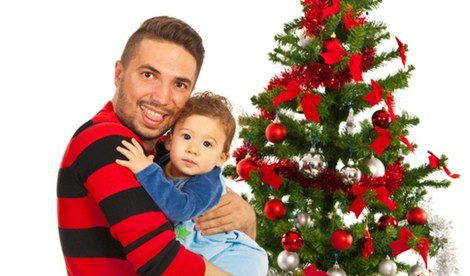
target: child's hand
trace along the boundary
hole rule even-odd
[[[135,175],[153,163],[154,155],[145,156],[144,150],[138,142],[132,137],[132,144],[124,140],[123,139],[122,144],[126,147],[124,148],[119,146],[116,148],[118,152],[122,153],[129,160],[124,160],[116,159],[116,163],[125,167],[129,168]]]

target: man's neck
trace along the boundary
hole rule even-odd
[[[151,152],[155,149],[157,141],[157,139],[152,139],[154,140],[142,140],[143,145],[145,150],[147,151],[145,152]]]

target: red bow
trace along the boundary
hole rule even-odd
[[[356,198],[354,202],[349,206],[348,210],[354,212],[357,218],[359,217],[363,210],[366,206],[366,202],[364,201],[363,196],[369,191],[375,191],[376,195],[375,194],[376,199],[380,201],[385,205],[392,211],[397,207],[397,203],[393,202],[389,197],[389,193],[385,187],[381,187],[374,189],[369,188],[359,185],[352,186],[352,191]]]
[[[437,168],[439,165],[440,160],[436,155],[429,151],[427,152],[430,154],[429,159],[429,166],[433,169]],[[450,177],[455,179],[460,177],[460,175],[458,174],[451,174],[450,170],[444,164],[443,168],[447,175]]]
[[[405,67],[407,57],[406,56],[405,49],[403,43],[396,37],[395,37],[399,47],[400,56],[403,64]]]
[[[344,18],[344,21],[345,27],[348,31],[354,27],[360,26],[365,24],[365,18],[362,17],[360,13],[353,15],[353,9],[351,8],[346,14]]]
[[[362,243],[360,245],[362,254],[364,259],[368,259],[373,253],[373,247],[372,243],[373,239],[370,234],[368,230],[366,230],[365,233],[365,237],[361,239],[362,241]]]
[[[407,228],[403,227],[400,232],[400,238],[390,244],[390,248],[391,248],[394,256],[396,256],[410,249],[412,247],[409,245],[412,238],[415,237],[411,231]],[[427,269],[427,259],[429,248],[429,243],[427,239],[425,238],[421,238],[417,239],[417,246],[416,248],[419,253],[423,259]]]
[[[304,92],[301,101],[302,108],[306,119],[311,121],[320,122],[320,118],[317,109],[317,105],[321,102],[322,98],[320,95],[309,93]],[[298,82],[294,80],[288,83],[286,87],[286,90],[281,92],[278,96],[273,99],[273,106],[275,107],[281,103],[297,98],[302,91]]]
[[[375,105],[381,101],[383,96],[383,90],[382,86],[381,86],[373,80],[371,81],[372,87],[372,91],[368,94],[363,97],[364,99],[364,100],[368,101],[371,107]]]
[[[323,20],[339,12],[341,7],[341,4],[339,0],[333,0],[332,3],[333,1],[332,5],[324,9],[322,13],[322,20]]]
[[[399,137],[400,141],[404,143],[410,150],[411,151],[414,153],[414,149],[415,150],[411,143],[409,141],[405,136],[401,135]]]
[[[270,165],[262,165],[260,169],[261,178],[263,182],[271,186],[276,190],[278,190],[283,181],[281,177],[275,173],[274,174],[274,169],[276,166],[276,164],[272,164]]]
[[[375,151],[377,156],[380,156],[385,149],[390,145],[390,141],[391,137],[390,135],[390,131],[381,128],[377,126],[374,126],[374,128],[379,135],[373,142],[369,147]]]
[[[386,101],[387,109],[388,107],[388,112],[390,115],[392,121],[394,121],[398,118],[397,117],[394,112],[394,98],[392,92],[388,92],[388,96]]]
[[[362,55],[360,54],[351,54],[349,64],[349,69],[352,77],[356,82],[363,81],[361,66],[362,59]]]
[[[310,264],[305,268],[303,269],[303,273],[301,273],[305,276],[327,276],[329,275],[325,272],[320,270],[317,270],[316,266],[314,264]]]
[[[331,65],[339,62],[342,60],[343,56],[347,54],[347,53],[344,49],[339,39],[332,39],[331,40],[325,41],[323,45],[323,47],[327,50],[321,54],[320,54],[323,58],[325,63],[329,65]]]

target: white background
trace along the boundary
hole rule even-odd
[[[147,18],[158,15],[170,15],[185,20],[197,30],[204,39],[207,55],[196,90],[211,90],[227,96],[237,107],[237,113],[254,113],[249,98],[262,91],[271,77],[280,72],[282,68],[269,62],[267,55],[275,46],[273,36],[282,31],[283,23],[301,15],[300,1],[239,0],[235,1],[201,1],[116,1],[105,4],[99,1],[18,1],[0,4],[0,76],[1,160],[0,225],[2,254],[0,269],[2,275],[64,275],[65,271],[58,236],[56,217],[56,176],[63,152],[69,139],[77,127],[94,115],[113,96],[113,69],[128,37]],[[370,18],[379,19],[387,24],[390,32],[409,45],[408,61],[417,68],[411,80],[409,89],[397,92],[397,106],[421,118],[421,124],[414,128],[408,138],[420,146],[415,154],[406,160],[416,165],[427,162],[427,150],[449,156],[449,170],[464,175],[448,189],[432,192],[434,211],[453,221],[455,230],[452,236],[459,249],[461,275],[469,275],[468,255],[468,207],[469,185],[466,181],[468,173],[468,78],[470,59],[468,53],[468,2],[463,0],[435,1],[387,0],[379,10],[370,14]],[[372,76],[382,76],[401,67],[395,62],[390,69],[383,69]],[[240,191],[247,191],[243,184],[238,183],[231,186]],[[397,46],[392,39],[385,49]],[[444,172],[435,177],[446,178]]]

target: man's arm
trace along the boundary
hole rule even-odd
[[[115,163],[115,159],[124,157],[115,150],[124,138],[129,141],[133,135],[130,131],[119,125],[103,123],[90,128],[86,137],[76,137],[74,143],[80,147],[84,148],[74,161],[80,178],[85,182],[85,186],[89,194],[100,207],[109,225],[111,235],[121,243],[126,257],[133,265],[137,273],[144,275],[179,274],[192,274],[203,275],[205,271],[205,264],[201,257],[187,250],[175,240],[175,235],[166,217],[148,195],[141,185],[137,181],[131,171]]]
[[[174,186],[165,176],[161,167],[156,164],[152,164],[140,172],[135,175],[137,179],[149,194],[152,199],[156,203],[169,219],[176,222],[186,221],[195,218],[216,205],[219,201],[222,191],[222,185],[219,177],[221,170],[217,168],[208,173],[194,176],[188,179],[188,181],[181,190]]]
[[[223,195],[219,204],[212,209],[201,216],[194,220],[196,223],[196,230],[202,230],[203,235],[209,235],[234,230],[238,230],[244,232],[254,240],[256,239],[256,215],[252,206],[237,194],[227,187],[227,194]]]

